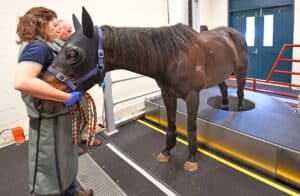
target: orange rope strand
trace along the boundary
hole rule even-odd
[[[86,100],[87,104],[88,111],[87,115],[86,113],[82,104],[83,103],[79,103],[79,114],[77,120],[73,105],[69,106],[71,116],[72,124],[72,139],[74,144],[78,144],[78,136],[80,128],[81,120],[81,119],[85,120],[88,130],[87,128],[87,133],[86,146],[92,146],[95,137],[97,125],[97,117],[96,106],[93,99],[92,98],[89,93],[85,92],[83,95]]]

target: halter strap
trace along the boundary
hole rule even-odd
[[[99,85],[102,86],[104,85],[104,79],[105,75],[104,68],[104,54],[102,41],[103,41],[102,35],[102,31],[101,27],[98,28],[98,52],[97,50],[98,56],[98,64],[92,69],[83,76],[75,81],[76,82],[71,81],[67,76],[60,72],[56,70],[53,66],[49,66],[47,70],[54,75],[55,75],[58,80],[63,82],[74,91],[75,90],[77,89],[78,85],[84,82],[90,78],[98,73],[100,74],[100,80]]]
[[[58,80],[63,82],[68,86],[74,91],[77,87],[71,80],[69,80],[67,76],[60,72],[56,70],[53,66],[49,66],[47,70],[48,71],[54,75],[55,75],[55,76]]]
[[[102,31],[101,27],[98,27],[98,59],[97,70],[99,71],[100,75],[100,81],[99,85],[102,86],[104,85],[104,79],[105,75],[104,68],[104,57],[103,42],[102,44],[103,38]]]
[[[101,68],[99,69],[104,71],[104,55],[103,46],[102,39],[103,41],[102,30],[100,26],[98,29],[98,67]]]

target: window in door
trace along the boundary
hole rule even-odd
[[[274,20],[274,16],[272,15],[264,15],[264,29],[263,46],[265,47],[269,47],[273,46],[273,30]]]
[[[255,17],[253,16],[249,17],[246,17],[246,39],[247,45],[251,47],[252,46],[254,46],[255,36]]]

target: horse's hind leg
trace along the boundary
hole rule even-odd
[[[222,97],[221,109],[226,110],[228,110],[228,88],[225,81],[224,81],[218,85],[221,93]]]
[[[246,71],[245,69],[241,69],[236,73],[237,87],[238,104],[238,110],[241,111],[245,109],[244,100],[244,89],[246,81]]]
[[[198,164],[196,160],[197,141],[196,140],[197,135],[196,132],[196,123],[197,115],[199,104],[199,92],[195,91],[191,91],[185,99],[187,108],[187,119],[188,139],[188,145],[189,153],[190,153],[185,163],[184,164],[184,169],[188,171],[194,171],[198,169]]]
[[[157,160],[161,162],[168,162],[171,157],[170,150],[175,146],[176,142],[176,126],[175,124],[176,118],[177,98],[173,96],[170,96],[163,92],[163,89],[162,91],[162,95],[167,111],[168,126],[167,130],[166,139],[166,148],[157,156]]]

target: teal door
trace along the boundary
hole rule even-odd
[[[283,45],[287,43],[293,43],[293,5],[284,6],[269,8],[261,8],[243,11],[230,12],[230,26],[231,26],[237,29],[242,33],[248,44],[249,58],[249,66],[247,76],[248,77],[266,80],[267,77]],[[290,82],[291,78],[291,75],[277,74],[273,74],[271,80],[275,81]],[[291,71],[291,63],[280,63],[277,69]],[[292,47],[285,52],[284,58],[292,58]]]

